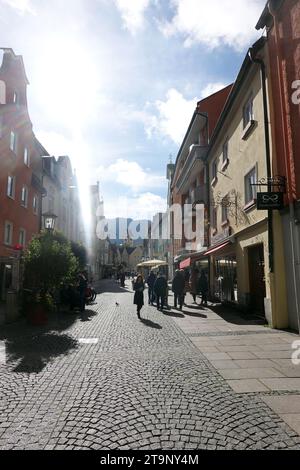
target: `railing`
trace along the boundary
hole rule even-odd
[[[195,205],[198,204],[202,204],[206,205],[207,203],[208,198],[207,195],[207,185],[205,184],[202,185],[196,188],[192,191],[191,198],[191,204]]]

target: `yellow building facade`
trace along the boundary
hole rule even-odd
[[[207,253],[210,258],[210,286],[213,297],[222,301],[235,304],[249,312],[266,317],[269,325],[276,328],[288,327],[287,303],[283,251],[282,229],[278,211],[273,212],[273,243],[270,243],[270,219],[267,211],[259,211],[256,204],[257,192],[268,190],[264,187],[256,184],[268,176],[265,119],[263,95],[263,84],[260,65],[252,61],[250,55],[247,55],[211,140],[207,159],[208,181],[210,196],[210,248]],[[262,41],[259,45],[259,58],[267,61]],[[272,165],[272,148],[270,158]]]

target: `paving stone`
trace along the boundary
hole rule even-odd
[[[82,321],[77,315],[53,317],[47,326],[34,329],[23,322],[1,328],[0,340],[8,340],[8,362],[0,367],[0,449],[7,449],[116,449],[228,449],[300,448],[300,440],[293,429],[260,398],[262,392],[270,391],[260,380],[225,380],[215,367],[236,364],[235,360],[253,360],[252,350],[258,352],[267,346],[275,348],[277,335],[258,334],[263,330],[255,326],[256,332],[246,325],[231,325],[207,309],[212,320],[204,326],[205,337],[190,338],[190,334],[201,333],[202,318],[194,318],[190,322],[188,315],[178,320],[171,316],[162,314],[147,305],[142,312],[143,321],[138,321],[133,304],[133,294],[122,290],[113,281],[102,284],[107,291],[100,294],[96,305],[89,308],[89,321]],[[98,338],[98,344],[83,345],[78,343],[79,338]],[[288,348],[289,335],[283,335],[277,343]],[[241,390],[244,383],[252,397],[244,396]],[[238,385],[238,390],[232,390],[231,381]],[[285,369],[283,365],[274,364],[274,367]],[[178,325],[183,325],[185,334]],[[283,370],[280,376],[285,381]]]

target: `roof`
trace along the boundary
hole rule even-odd
[[[39,153],[40,156],[50,156],[46,149],[44,147],[36,137],[34,134],[34,139],[36,148]]]
[[[269,5],[270,5],[273,11],[279,9],[282,5],[284,1],[285,0],[269,0],[266,5],[256,26],[257,31],[258,30],[271,26],[273,22],[273,18],[270,12]]]

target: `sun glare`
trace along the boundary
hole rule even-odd
[[[71,129],[79,128],[82,129],[93,111],[93,104],[95,101],[100,82],[95,63],[92,57],[91,51],[87,48],[85,49],[81,43],[73,40],[65,39],[60,40],[57,38],[44,44],[42,57],[39,62],[38,66],[42,77],[38,80],[40,94],[39,92],[40,103],[47,114],[51,118],[55,117],[61,124]]]
[[[88,172],[89,164],[88,146],[84,140],[84,130],[91,121],[96,97],[100,86],[100,82],[95,62],[89,49],[84,47],[80,41],[57,37],[42,44],[43,52],[40,56],[37,77],[39,104],[49,119],[56,122],[61,128],[66,130],[66,134],[71,142],[72,152],[69,156],[76,171],[78,181],[81,204],[86,234],[90,234],[90,226],[91,220],[89,212],[90,202],[90,176]],[[85,241],[89,246],[89,239]]]

